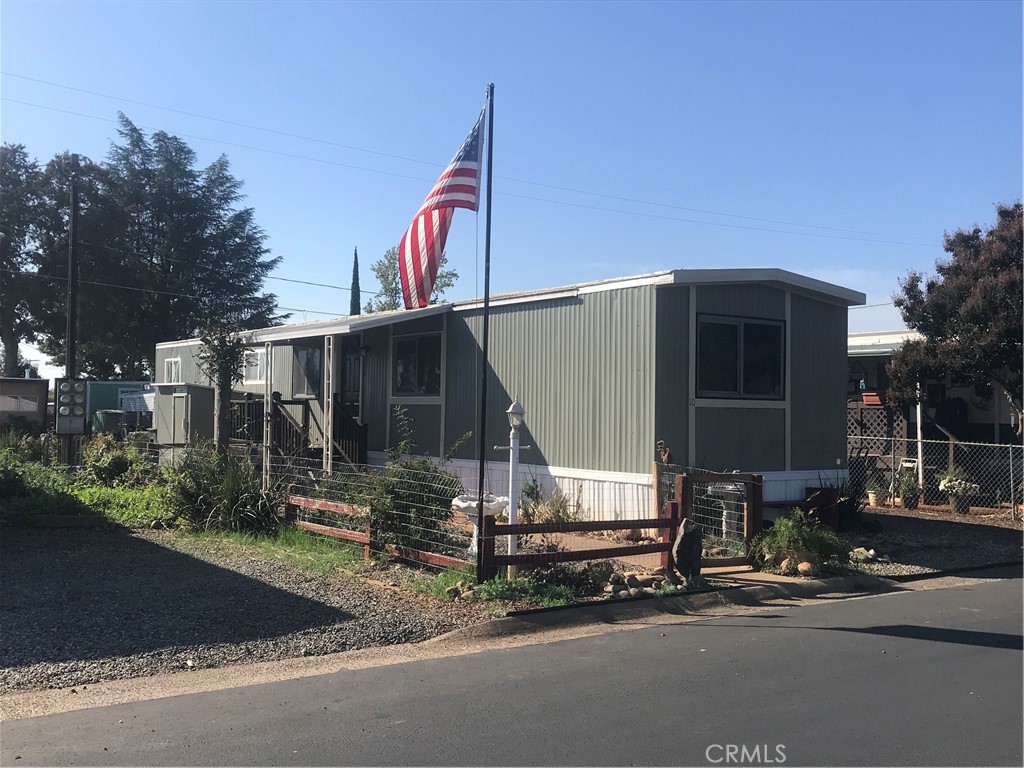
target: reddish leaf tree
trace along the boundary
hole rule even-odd
[[[927,276],[911,271],[900,283],[900,292],[892,297],[908,327],[919,332],[924,339],[907,342],[893,354],[890,369],[892,397],[900,402],[915,403],[918,397],[917,384],[927,378],[942,378],[948,373],[971,384],[978,396],[991,397],[993,383],[998,384],[1017,413],[1018,435],[1021,431],[1022,393],[1024,382],[1024,289],[1022,285],[1022,260],[1024,256],[1021,203],[997,206],[997,223],[985,233],[978,227],[945,234],[944,249],[952,258],[936,261],[936,275]]]

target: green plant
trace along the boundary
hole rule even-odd
[[[15,517],[37,514],[83,514],[89,510],[71,493],[73,485],[66,471],[62,468],[51,468],[35,462],[23,462],[18,460],[10,450],[2,450],[0,454],[0,498],[4,511],[8,516]]]
[[[117,439],[111,434],[100,434],[84,445],[82,451],[83,467],[79,478],[83,484],[96,483],[110,487],[121,485],[140,485],[151,481],[159,474],[154,462],[131,443]]]
[[[529,578],[520,577],[512,579],[500,578],[478,584],[474,589],[474,596],[479,599],[521,601],[535,603],[545,607],[564,605],[568,604],[573,598],[572,590],[568,586],[539,583]]]
[[[916,471],[910,467],[900,468],[897,474],[895,486],[897,494],[905,501],[910,498],[917,499],[920,495],[920,488]]]
[[[939,490],[949,495],[970,497],[976,495],[980,492],[980,486],[973,482],[969,474],[963,468],[953,465],[939,476]]]
[[[472,585],[476,584],[475,568],[467,566],[463,568],[446,569],[435,575],[426,585],[426,592],[441,600],[449,600],[446,589],[464,582]]]
[[[218,453],[211,443],[188,445],[170,477],[167,497],[169,512],[193,530],[220,530],[259,533],[276,530],[279,522],[276,512],[280,502],[281,489],[276,485],[264,491],[261,475],[249,457]]]
[[[580,501],[582,494],[582,484],[578,488],[574,498],[556,488],[547,498],[537,481],[533,479],[523,487],[520,493],[519,519],[524,524],[539,523],[578,522],[584,519],[585,513]]]
[[[168,489],[163,485],[155,483],[144,487],[109,487],[101,485],[75,486],[71,492],[73,496],[93,511],[101,514],[113,522],[129,527],[137,528],[158,526],[169,519],[167,500]]]
[[[845,562],[848,556],[848,549],[845,543],[830,529],[812,522],[802,510],[795,508],[787,515],[775,521],[772,527],[764,530],[755,536],[751,544],[751,554],[757,564],[764,569],[773,569],[778,555],[793,556],[806,558],[820,566]]]

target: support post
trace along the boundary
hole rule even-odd
[[[325,473],[332,471],[333,455],[333,437],[334,433],[333,424],[334,382],[333,370],[334,366],[334,352],[333,336],[327,335],[325,339],[324,355],[323,360],[324,391],[323,412],[323,469]]]
[[[664,504],[661,517],[678,519],[679,515],[680,504],[678,500],[671,500]],[[678,524],[674,522],[668,524],[661,532],[663,543],[674,544],[678,531]],[[672,551],[669,549],[661,553],[661,566],[664,570],[667,575],[672,567]]]
[[[271,483],[271,459],[272,421],[274,410],[274,405],[272,393],[273,348],[271,342],[266,342],[264,348],[265,352],[264,391],[264,422],[262,452],[262,460],[263,468],[262,475],[263,487],[265,491],[269,490]]]
[[[479,550],[479,570],[478,581],[487,581],[497,577],[497,568],[494,563],[495,551],[495,516],[491,514],[480,514],[480,528],[482,541]],[[483,510],[483,503],[478,506]]]
[[[510,431],[509,494],[508,517],[510,526],[518,524],[519,461],[520,441],[518,428],[514,427]],[[508,555],[515,555],[517,551],[517,535],[507,535]],[[518,568],[514,565],[508,565],[507,575],[510,580],[518,575]]]
[[[750,540],[762,530],[763,524],[763,475],[754,475],[753,481],[748,484],[747,505],[745,517],[745,543],[749,554]]]

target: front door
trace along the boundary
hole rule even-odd
[[[341,376],[341,391],[342,401],[349,415],[354,418],[360,416],[361,390],[361,362],[360,339],[357,335],[356,337],[344,337],[342,345]]]

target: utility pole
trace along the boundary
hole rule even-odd
[[[78,262],[78,192],[77,185],[78,155],[71,155],[70,192],[69,237],[68,272],[66,354],[65,376],[68,380],[76,378],[77,370],[78,296],[79,267]]]

